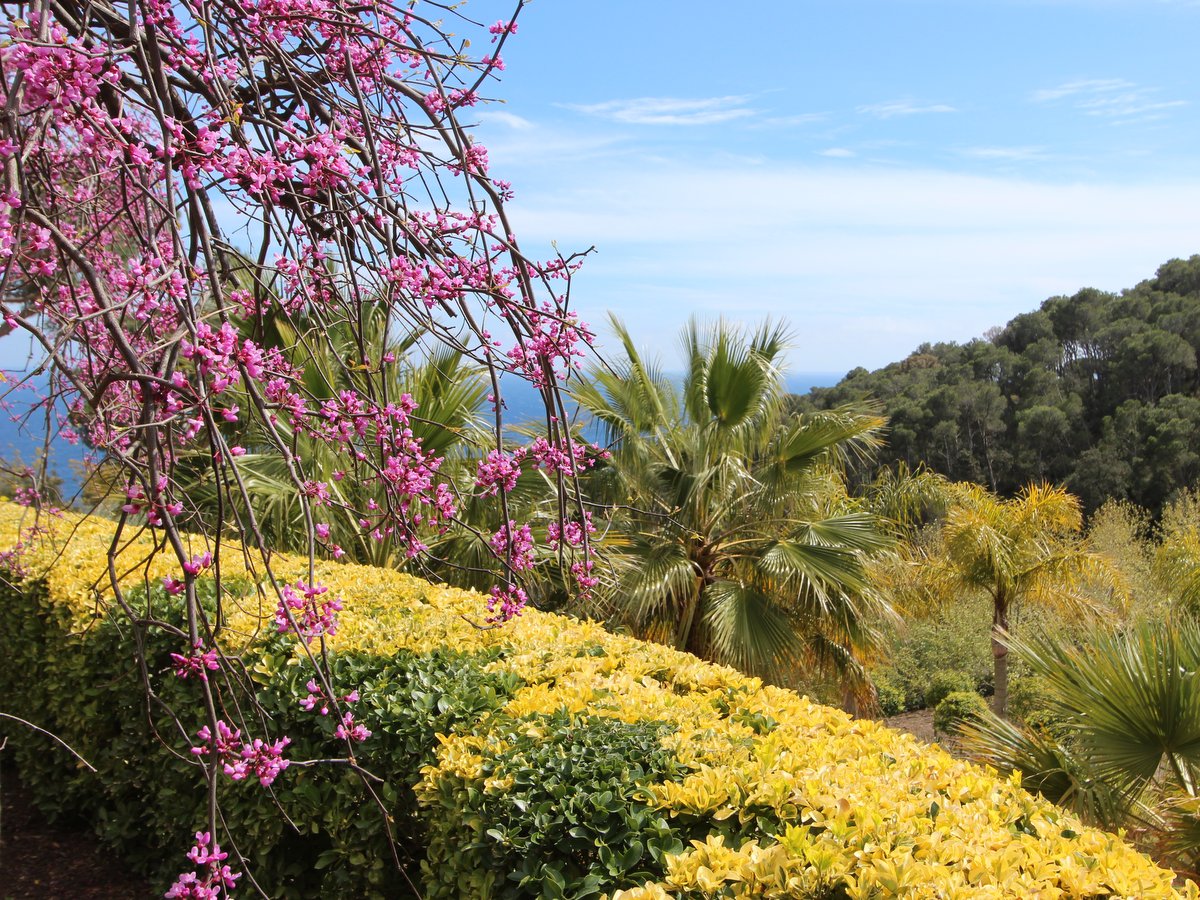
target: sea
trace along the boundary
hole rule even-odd
[[[45,447],[45,413],[28,414],[32,392],[10,392],[5,401],[8,408],[0,411],[0,457],[9,469],[18,460],[25,465],[32,465]],[[82,443],[71,444],[59,437],[50,441],[48,458],[49,469],[63,481],[64,497],[72,497],[80,487],[83,462],[90,450]],[[500,386],[506,409],[505,418],[510,425],[539,421],[544,417],[541,397],[534,388],[522,380],[505,378]],[[825,371],[801,371],[787,374],[785,381],[790,393],[804,394],[815,387],[834,386],[846,373]],[[584,433],[589,440],[598,440],[598,431],[593,431],[585,426]],[[19,376],[8,375],[9,383]]]

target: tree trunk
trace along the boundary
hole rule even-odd
[[[682,651],[686,651],[690,642],[695,616],[699,603],[704,584],[703,580],[697,579],[695,588],[682,609],[675,639],[675,648]]]
[[[992,634],[992,648],[994,668],[994,687],[993,708],[997,716],[1007,717],[1008,687],[1008,649],[1001,639],[1002,635],[1006,636],[1008,630],[1007,599],[1002,597],[995,600]]]

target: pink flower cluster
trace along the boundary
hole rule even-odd
[[[508,585],[503,588],[496,586],[492,587],[487,603],[488,617],[484,620],[489,624],[503,624],[520,615],[529,601],[525,591],[512,585]]]
[[[319,584],[309,585],[303,581],[298,581],[293,585],[283,585],[280,590],[280,598],[274,619],[278,632],[283,633],[297,631],[300,637],[307,643],[322,635],[334,635],[337,630],[337,614],[343,607],[340,598],[328,597],[318,601],[320,597],[328,592],[328,587]]]
[[[315,679],[310,679],[306,684],[307,696],[300,701],[299,705],[307,711],[311,711],[319,705],[318,711],[321,716],[329,715],[329,709],[324,691]],[[342,702],[349,703],[358,702],[359,698],[358,690],[354,690],[341,698]]]
[[[596,530],[592,520],[591,512],[584,510],[582,521],[575,519],[567,520],[561,524],[557,522],[550,522],[547,526],[547,543],[553,551],[558,548],[560,541],[571,547],[578,547],[582,546],[587,536],[594,534]]]
[[[207,671],[217,671],[220,667],[218,650],[214,647],[203,651],[203,644],[198,641],[187,655],[171,653],[170,656],[174,664],[174,674],[181,679],[186,679],[193,674],[201,680],[207,681]]]
[[[529,524],[518,526],[515,521],[510,520],[507,525],[495,533],[490,542],[490,547],[498,559],[505,561],[508,566],[517,571],[530,571],[534,566],[534,542]]]
[[[338,739],[361,743],[370,737],[372,732],[360,723],[356,724],[353,712],[344,712],[334,734]],[[307,711],[317,710],[321,716],[327,716],[330,711],[325,692],[314,678],[306,683],[307,696],[300,701],[300,706]],[[342,702],[350,704],[358,702],[360,698],[356,689],[341,698]]]
[[[194,865],[202,871],[199,875],[194,871],[180,874],[175,882],[164,895],[165,900],[219,900],[223,893],[231,891],[240,877],[240,873],[234,873],[224,861],[228,858],[228,853],[221,850],[220,845],[213,842],[209,832],[196,832],[195,843],[187,855]]]
[[[206,551],[202,554],[193,556],[190,561],[182,563],[182,567],[187,576],[195,577],[212,565],[213,559],[211,552]],[[162,581],[165,592],[171,595],[180,595],[186,588],[186,581],[170,576],[163,576]]]
[[[335,737],[357,743],[361,743],[369,738],[373,733],[360,723],[355,725],[354,715],[350,712],[345,712],[342,717],[341,722],[335,730]]]
[[[482,488],[482,496],[494,496],[500,491],[507,493],[513,491],[521,474],[521,464],[528,452],[526,448],[522,447],[510,454],[500,450],[491,450],[485,459],[480,460],[477,466],[476,487]]]
[[[191,754],[198,756],[215,755],[222,766],[223,771],[234,781],[241,781],[253,774],[263,786],[269,786],[290,763],[281,755],[291,739],[286,736],[270,744],[258,738],[247,744],[242,740],[240,730],[232,728],[222,720],[218,720],[216,736],[205,725],[196,734],[204,743],[191,748]]]
[[[570,477],[594,466],[597,459],[603,459],[609,456],[608,452],[594,445],[587,445],[578,441],[572,442],[569,448],[563,443],[553,443],[542,437],[538,437],[531,444],[528,451],[534,461],[534,468],[539,468],[549,472],[556,472]]]
[[[508,351],[511,371],[522,375],[535,385],[542,387],[554,378],[563,379],[572,370],[578,367],[579,362],[593,342],[595,335],[572,314],[565,315],[558,311],[544,307],[526,311],[532,331]]]

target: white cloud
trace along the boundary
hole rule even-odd
[[[781,116],[768,118],[764,120],[763,124],[773,126],[792,126],[803,125],[827,121],[829,117],[828,113],[820,112],[822,113],[806,113],[787,116]]]
[[[479,111],[476,117],[481,124],[488,125],[495,123],[506,126],[511,129],[519,131],[531,130],[535,127],[533,122],[523,117],[509,112],[492,109],[488,109]]]
[[[1054,87],[1035,91],[1031,96],[1032,101],[1038,103],[1048,102],[1079,94],[1092,95],[1115,91],[1127,91],[1137,86],[1123,79],[1077,79]]]
[[[1022,162],[1048,159],[1049,155],[1043,147],[1033,146],[1018,146],[1014,147],[976,147],[966,148],[958,151],[961,156],[973,159],[1007,162]]]
[[[834,147],[819,151],[819,155],[831,158],[850,158],[856,156],[855,152],[847,148],[839,147]]]
[[[627,124],[658,125],[684,125],[689,126],[717,124],[753,116],[757,113],[746,105],[750,98],[746,96],[725,96],[719,97],[692,99],[650,97],[614,100],[593,104],[565,104],[566,108],[589,115]]]
[[[523,246],[531,253],[555,240],[563,251],[596,245],[598,252],[584,267],[572,289],[573,303],[587,321],[600,324],[610,308],[627,321],[638,340],[665,354],[688,314],[725,315],[752,323],[766,315],[787,316],[802,332],[802,348],[792,368],[819,370],[881,365],[904,356],[923,340],[967,340],[1058,293],[1071,293],[1087,285],[1113,290],[1135,284],[1171,256],[1186,256],[1200,249],[1200,182],[1059,184],[1016,178],[972,176],[932,170],[874,167],[858,163],[742,167],[629,157],[584,167],[568,164],[557,170],[541,168],[536,190],[515,171],[514,182],[527,185],[510,211]]]
[[[933,114],[954,113],[959,111],[954,107],[946,104],[921,104],[906,100],[901,100],[876,104],[864,105],[857,107],[857,111],[862,114],[872,115],[882,119],[904,116],[927,114]]]
[[[1073,107],[1087,115],[1110,119],[1117,125],[1134,121],[1143,122],[1163,118],[1168,110],[1188,105],[1185,100],[1162,100],[1157,97],[1161,89],[1141,86],[1123,79],[1078,79],[1050,88],[1035,91],[1030,97],[1034,103],[1050,103],[1069,98]]]

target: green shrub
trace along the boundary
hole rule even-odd
[[[551,715],[511,721],[491,732],[491,741],[503,751],[485,755],[482,775],[491,790],[477,791],[470,782],[447,779],[441,783],[425,865],[427,897],[584,898],[662,877],[667,853],[680,853],[685,847],[662,813],[649,807],[639,788],[646,782],[678,781],[684,771],[660,743],[669,727],[656,721],[627,723],[609,717],[577,716],[561,710]]]
[[[168,711],[194,709],[194,686],[171,675],[172,640],[161,629],[141,635],[158,702],[149,709],[137,681],[134,633],[121,612],[99,618],[84,635],[71,634],[63,609],[47,604],[42,589],[25,593],[0,589],[9,614],[0,628],[0,646],[29,668],[1,667],[0,688],[34,693],[42,719],[38,722],[76,747],[99,772],[93,777],[65,752],[35,734],[14,729],[10,746],[22,776],[49,817],[61,819],[82,808],[91,811],[97,836],[136,870],[167,884],[182,868],[190,834],[205,827],[203,772],[191,761],[188,739],[203,723],[184,718],[182,735]],[[292,768],[266,792],[253,780],[219,783],[224,820],[251,864],[256,881],[273,897],[413,897],[407,878],[415,878],[420,852],[410,859],[408,876],[395,870],[380,810],[361,778],[345,767]],[[435,755],[438,734],[450,734],[502,706],[522,682],[510,673],[485,672],[500,651],[469,655],[442,649],[423,655],[400,652],[387,658],[351,650],[331,656],[333,684],[358,689],[362,698],[354,707],[356,718],[371,730],[371,772],[382,780],[374,788],[394,822],[400,846],[420,847],[423,836],[412,788]],[[299,707],[311,669],[295,663],[293,639],[274,635],[243,654],[240,662],[262,684],[255,699],[279,731],[291,737],[288,758],[316,759],[339,754],[335,717],[306,712]],[[157,587],[129,593],[134,606],[149,602],[163,621],[183,625],[181,601]],[[197,582],[200,600],[215,613],[211,581]],[[301,828],[287,828],[283,822],[307,823]],[[22,677],[21,673],[38,672],[36,680]]]
[[[965,672],[973,681],[969,689],[988,690],[992,679],[991,624],[992,613],[990,599],[982,596],[963,598],[930,616],[911,619],[890,640],[890,659],[871,674],[874,680],[881,675],[903,692],[905,712],[933,706],[927,702],[926,692],[930,684],[931,673],[954,671]]]
[[[895,682],[891,677],[881,673],[876,673],[872,679],[876,694],[879,710],[882,716],[889,717],[901,714],[905,711],[905,694],[902,687]]]
[[[988,708],[986,702],[979,694],[972,691],[954,691],[943,698],[934,710],[933,725],[936,732],[949,735],[962,722],[976,719],[985,714]]]
[[[930,679],[924,693],[926,708],[936,709],[943,699],[952,693],[961,692],[975,692],[976,682],[968,673],[954,670],[935,672]]]
[[[940,896],[961,892],[968,864],[973,884],[1005,897],[1015,840],[1029,865],[1021,890],[1049,895],[1175,897],[1173,873],[1155,867],[1115,836],[1101,834],[1018,787],[908,737],[662,646],[604,633],[599,625],[531,611],[504,630],[472,626],[482,598],[384,570],[330,564],[317,574],[348,602],[323,650],[336,694],[358,689],[355,718],[373,733],[354,753],[370,784],[353,766],[305,763],[343,756],[332,717],[301,708],[312,666],[290,636],[275,635],[250,594],[223,602],[230,669],[219,676],[224,710],[244,703],[240,727],[267,742],[288,734],[290,767],[269,787],[219,778],[220,838],[249,884],[272,898],[587,897],[632,900],[696,897],[832,897],[887,893],[902,868]],[[204,773],[188,750],[199,727],[195,681],[175,677],[171,660],[180,639],[107,615],[93,585],[103,582],[112,530],[93,520],[79,524],[69,547],[48,546],[49,574],[0,585],[0,691],[97,766],[95,776],[36,732],[5,726],[0,730],[41,805],[60,815],[87,814],[113,850],[166,884],[183,868],[191,833],[204,828]],[[126,596],[157,619],[181,625],[179,600],[145,587]],[[171,563],[141,560],[130,579],[156,585]],[[280,554],[275,561],[283,578],[297,577],[305,563]],[[935,836],[939,854],[915,861],[912,850]],[[381,835],[384,813],[397,840],[395,846]],[[0,510],[10,529],[24,511]],[[143,678],[155,692],[148,706]]]

